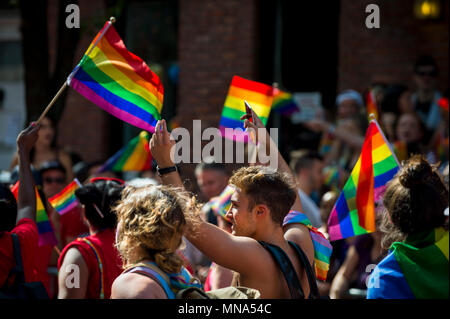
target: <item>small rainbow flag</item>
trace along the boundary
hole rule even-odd
[[[152,168],[152,156],[149,147],[149,133],[143,130],[139,135],[134,138],[125,146],[121,149],[109,159],[107,161],[97,172],[112,171],[144,171]]]
[[[56,246],[58,242],[56,237],[52,226],[50,222],[44,205],[42,201],[39,193],[36,187],[35,189],[36,197],[36,223],[38,230],[39,237],[39,241],[38,245],[41,246],[47,245]],[[19,185],[20,181],[16,181],[18,182],[11,188],[11,190],[17,201],[18,195]]]
[[[221,216],[225,219],[228,220],[228,218],[226,218],[226,214],[231,204],[231,197],[235,190],[235,188],[230,185],[229,184],[215,200],[214,198],[212,205],[211,204],[211,209],[217,214]]]
[[[53,208],[61,215],[63,215],[71,210],[78,205],[78,201],[75,195],[75,191],[81,186],[80,182],[76,179],[68,185],[59,193],[48,199]]]
[[[297,211],[291,210],[285,218],[284,217],[283,226],[285,226],[289,224],[298,223],[302,224],[308,227],[313,244],[314,248],[314,261],[316,276],[319,280],[325,281],[326,280],[330,262],[330,257],[332,253],[332,247],[329,241],[325,237],[317,228],[313,227],[306,215],[302,213]]]
[[[379,119],[378,108],[376,104],[375,99],[373,94],[373,90],[369,90],[369,91],[367,94],[366,100],[367,114],[369,118],[369,122],[370,120],[370,114],[374,114],[376,120],[378,120]]]
[[[378,124],[376,120],[372,120],[369,125],[360,156],[331,213],[328,221],[330,240],[332,241],[376,231],[375,230],[375,207],[374,203],[383,195],[386,188],[386,184],[392,179],[399,169],[400,165]]]
[[[280,113],[284,116],[289,116],[298,111],[299,109],[297,104],[292,97],[292,94],[289,93],[281,90],[277,88],[274,88],[273,95],[273,97],[272,110],[276,112]]]
[[[111,114],[132,125],[153,133],[157,120],[159,120],[163,102],[163,86],[158,76],[152,72],[143,60],[127,50],[123,42],[110,21],[108,21],[94,39],[80,62],[68,77],[67,83],[86,98]]]
[[[246,113],[244,102],[246,100],[264,124],[267,123],[273,100],[273,90],[272,86],[242,78],[238,76],[233,76],[231,84],[224,105],[220,122],[220,129],[222,136],[238,141],[246,141],[248,134],[244,132],[244,121],[239,119]],[[237,129],[242,129],[242,133],[234,132],[234,135],[227,132],[226,128]]]

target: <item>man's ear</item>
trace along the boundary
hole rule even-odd
[[[268,215],[270,212],[269,208],[264,204],[259,204],[261,205],[256,205],[255,208],[257,217],[263,217],[268,216]]]

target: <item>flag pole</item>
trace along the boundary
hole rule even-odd
[[[70,83],[71,80],[74,75],[78,70],[80,65],[77,65],[77,66],[68,77],[67,79],[59,90],[48,105],[47,106],[35,124],[39,124],[43,118],[48,112],[62,93],[67,87]],[[93,49],[108,30],[111,25],[116,21],[115,17],[110,17],[108,24],[101,34],[97,39],[95,43],[91,46],[89,50],[85,55],[89,55]]]
[[[393,149],[392,148],[391,144],[387,139],[378,122],[375,116],[372,112],[369,116],[370,120],[374,122],[378,129],[387,146],[388,146],[391,152],[399,167],[401,167],[402,166],[399,161]]]

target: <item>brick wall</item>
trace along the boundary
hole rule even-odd
[[[92,103],[87,100],[77,92],[71,88],[67,88],[68,92],[66,104],[64,111],[58,125],[58,144],[67,149],[78,153],[84,161],[91,162],[89,161],[105,160],[109,149],[109,129],[110,115]],[[74,66],[78,63],[94,37],[99,30],[99,26],[94,23],[98,21],[104,11],[103,1],[97,1],[79,0],[78,3],[80,10],[82,33],[75,56]],[[52,25],[56,11],[49,5],[49,24]]]
[[[443,90],[448,88],[449,81],[448,74],[449,42],[448,17],[449,5],[448,1],[443,1],[444,6],[443,10],[444,16],[441,21],[421,21],[416,19],[413,14],[414,1],[408,0],[385,1],[363,0],[352,0],[350,1],[341,1],[339,35],[338,90],[350,88],[356,89],[361,92],[369,86],[371,82],[380,81],[391,83],[404,83],[414,88],[412,69],[417,57],[422,54],[431,54],[437,61],[440,71],[438,79],[438,89]],[[366,29],[365,20],[368,14],[364,10],[369,3],[376,3],[380,9],[380,29]]]
[[[186,127],[192,133],[192,119],[202,119],[202,128],[211,127],[218,127],[225,98],[233,75],[237,75],[254,80],[256,73],[257,6],[255,0],[179,0],[179,28],[178,57],[180,69],[179,80],[177,115],[182,127]],[[193,170],[196,164],[182,165],[186,176],[193,177]]]

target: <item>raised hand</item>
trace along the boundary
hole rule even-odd
[[[18,136],[16,141],[19,153],[20,152],[24,152],[27,154],[29,153],[35,144],[38,138],[39,128],[40,130],[40,124],[36,124],[32,123],[32,124],[22,131],[20,133]]]
[[[153,157],[161,168],[169,167],[174,165],[173,159],[173,155],[175,151],[175,143],[167,129],[166,121],[164,119],[159,121],[158,121],[155,128],[155,132],[152,137],[149,143],[150,149]]]

